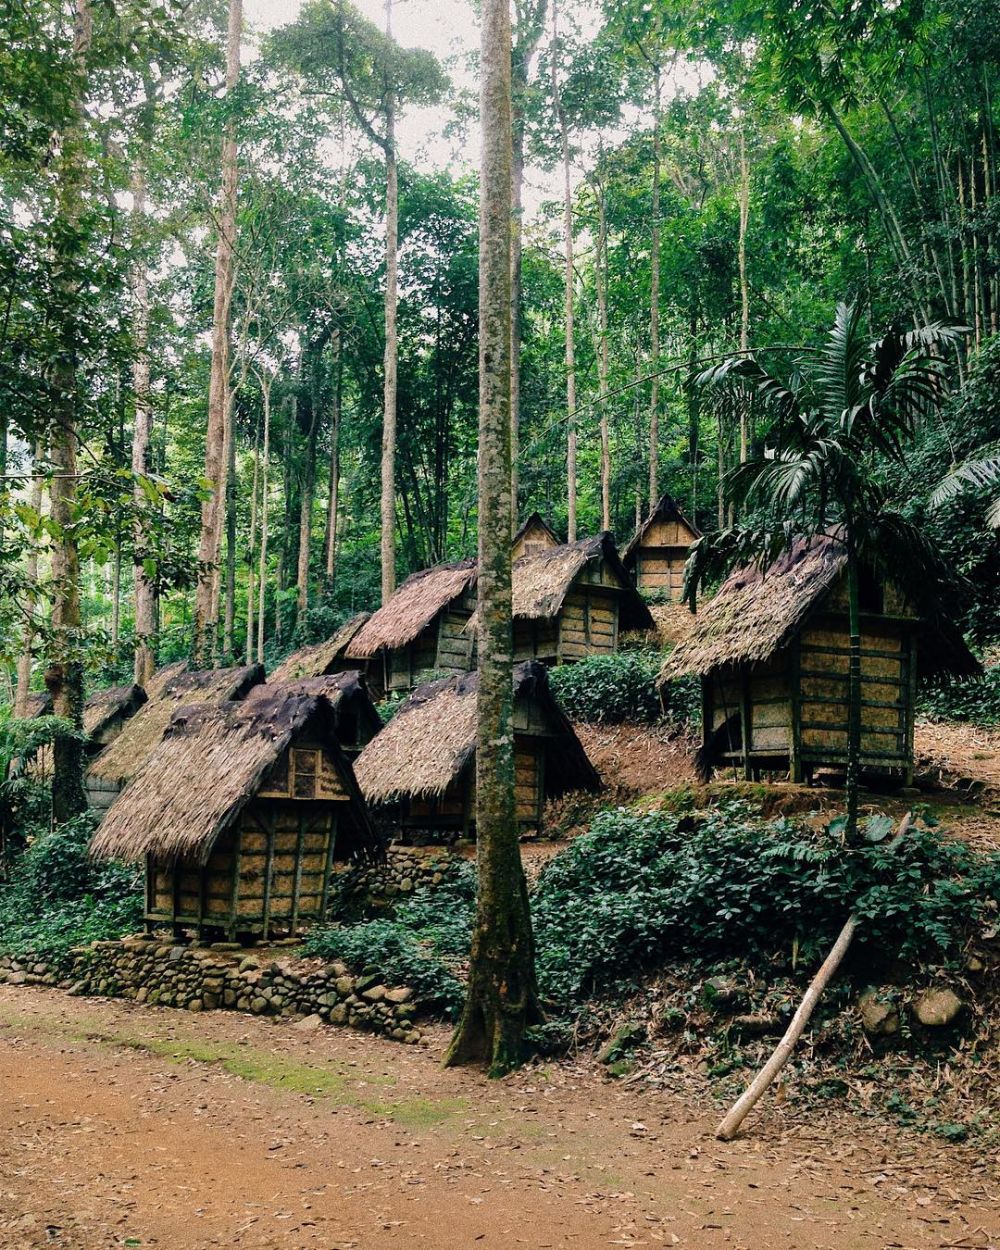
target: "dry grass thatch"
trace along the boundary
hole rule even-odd
[[[547,540],[552,547],[560,545],[560,540],[552,529],[539,512],[534,511],[523,522],[512,539],[512,547],[514,548],[533,530],[540,539]]]
[[[334,728],[339,730],[342,716],[350,710],[357,717],[362,731],[367,730],[364,740],[374,736],[381,728],[382,722],[362,672],[354,669],[341,672],[287,681],[280,684],[272,680],[251,690],[246,698],[248,702],[268,700],[276,693],[283,695],[304,695],[323,699],[334,713]]]
[[[86,701],[83,712],[83,725],[87,736],[91,738],[99,736],[118,715],[132,716],[147,700],[147,693],[142,687],[135,684],[128,684],[97,692]]]
[[[835,536],[823,535],[797,540],[765,570],[749,565],[732,572],[714,597],[700,610],[688,637],[679,643],[661,669],[660,681],[691,673],[704,675],[721,666],[755,663],[770,658],[787,645],[845,572],[847,552]],[[972,674],[980,669],[957,629],[942,619],[924,622],[918,654],[922,670]]]
[[[29,694],[25,702],[24,717],[28,719],[51,715],[53,711],[53,705],[52,696],[46,691]]]
[[[355,763],[357,779],[367,802],[384,805],[405,798],[440,796],[474,757],[476,742],[478,672],[471,672],[429,683],[416,690],[379,735],[365,749]],[[554,767],[546,766],[546,782],[556,793],[574,789],[600,789],[600,781],[571,726],[549,690],[545,667],[536,661],[516,665],[514,680],[514,701],[534,699],[541,703],[555,734],[551,741]]]
[[[167,683],[158,697],[152,697],[123,728],[122,732],[90,766],[90,776],[119,786],[134,777],[160,741],[175,712],[188,703],[214,704],[243,699],[249,690],[263,681],[264,673],[259,665],[245,667],[180,673],[174,680]]]
[[[258,790],[264,778],[294,740],[304,735],[325,742],[353,796],[350,803],[354,841],[359,849],[374,851],[378,844],[348,763],[330,733],[330,710],[323,700],[308,696],[276,693],[267,699],[186,706],[173,716],[160,742],[105,817],[90,846],[93,856],[138,861],[151,854],[162,860],[183,859],[206,863],[217,837],[228,828]]]
[[[662,495],[656,506],[652,509],[623,550],[622,555],[623,562],[628,565],[651,525],[657,522],[676,522],[684,526],[691,532],[693,539],[701,538],[701,532],[695,524],[687,518],[673,497],[669,493]]]
[[[513,566],[513,616],[522,619],[549,619],[558,615],[568,594],[579,576],[591,561],[605,561],[620,583],[620,627],[622,631],[652,629],[654,623],[647,606],[634,588],[622,564],[612,537],[608,532],[597,536],[562,545],[522,558]]]
[[[168,685],[188,670],[188,660],[179,660],[156,669],[145,687],[148,698],[152,700],[160,697]]]
[[[348,659],[369,659],[383,649],[395,649],[411,642],[454,600],[460,597],[475,584],[477,573],[476,561],[470,559],[417,572],[408,577],[386,604],[373,614],[354,637],[345,652]]]
[[[281,684],[304,678],[315,678],[328,674],[333,666],[342,660],[348,646],[370,617],[370,613],[362,612],[354,616],[340,627],[330,638],[319,643],[301,648],[287,656],[271,673],[267,681],[272,684]]]

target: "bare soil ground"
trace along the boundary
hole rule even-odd
[[[310,1031],[227,1012],[196,1016],[130,1004],[74,999],[56,991],[4,987],[0,989],[0,1247],[12,1250],[57,1246],[94,1250],[116,1247],[366,1250],[387,1248],[589,1250],[613,1246],[686,1246],[703,1250],[885,1250],[989,1247],[1000,1242],[1000,1177],[996,1160],[913,1135],[901,1136],[833,1115],[811,1126],[786,1122],[773,1102],[753,1120],[746,1138],[726,1146],[710,1137],[717,1113],[688,1106],[669,1095],[603,1082],[584,1066],[536,1067],[491,1084],[474,1072],[441,1070],[442,1029],[427,1047],[404,1047],[340,1030]]]
[[[647,726],[628,724],[607,725],[576,723],[574,727],[589,757],[608,788],[636,794],[660,793],[698,784],[693,762],[696,744],[693,739],[666,725]]]

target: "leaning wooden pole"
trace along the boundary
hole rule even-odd
[[[731,1141],[737,1134],[744,1120],[789,1060],[823,992],[837,971],[852,941],[858,926],[858,917],[851,915],[842,929],[833,947],[810,984],[787,1030],[767,1062],[717,1127],[715,1136],[720,1140]],[[911,824],[912,813],[906,813],[890,845],[894,846],[904,836]]]

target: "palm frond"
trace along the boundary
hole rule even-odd
[[[860,304],[855,301],[850,303],[838,303],[833,324],[825,344],[820,353],[816,373],[820,388],[820,404],[827,421],[836,425],[844,424],[846,417],[860,403],[866,344],[860,331],[862,314]]]
[[[957,497],[967,488],[978,490],[992,489],[1000,485],[1000,450],[965,462],[955,467],[938,483],[930,497],[931,509],[938,509]],[[987,506],[986,523],[991,528],[1000,528],[1000,495]]]

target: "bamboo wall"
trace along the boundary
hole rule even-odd
[[[665,593],[671,602],[680,601],[682,596],[684,568],[694,536],[686,526],[676,521],[655,521],[649,526],[634,553],[636,584],[640,589]]]

